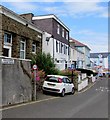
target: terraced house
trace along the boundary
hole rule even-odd
[[[6,8],[2,7],[0,7],[1,19],[2,25],[1,36],[2,36],[0,42],[1,40],[1,46],[2,44],[1,51],[1,55],[8,57],[11,57],[25,59],[29,58],[29,54],[33,52],[34,53],[40,50],[42,46],[41,45],[42,32],[35,27],[31,22],[32,21],[27,20],[13,12]]]
[[[69,57],[69,31],[70,31],[68,27],[58,18],[54,15],[53,14],[49,15],[35,16],[32,19],[34,24],[41,30],[43,31],[43,42],[42,47],[43,52],[48,53],[50,53],[53,58],[57,68],[61,70],[64,69],[68,68],[68,62],[70,58]]]

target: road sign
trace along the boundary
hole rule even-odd
[[[33,69],[36,70],[37,70],[37,65],[33,65]]]
[[[14,64],[14,59],[2,59],[2,64]]]

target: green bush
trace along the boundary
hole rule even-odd
[[[58,69],[55,68],[55,65],[53,59],[49,53],[47,54],[39,52],[39,53],[35,55],[36,54],[32,54],[31,57],[31,65],[33,66],[35,63],[37,65],[39,70],[41,70],[45,71],[45,73],[46,75],[51,74],[58,74],[59,70],[58,72]]]

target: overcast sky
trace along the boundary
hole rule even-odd
[[[91,50],[91,52],[107,52],[108,50],[108,4],[107,0],[104,0],[106,2],[103,2],[103,0],[92,0],[93,1],[86,2],[86,0],[77,0],[77,3],[76,0],[34,0],[17,0],[14,2],[15,0],[2,0],[2,5],[15,12],[18,14],[29,13],[33,13],[35,17],[36,16],[39,15],[51,14],[55,14],[66,26],[70,28],[70,37],[71,37],[87,45]]]

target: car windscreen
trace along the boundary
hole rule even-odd
[[[58,83],[59,82],[57,77],[48,77],[44,80],[50,82],[54,82]]]

